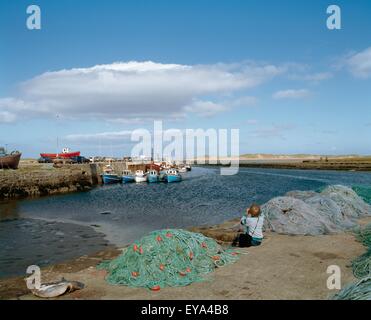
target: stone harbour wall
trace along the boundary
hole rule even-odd
[[[24,197],[42,196],[46,195],[59,194],[78,191],[85,191],[90,189],[101,182],[101,167],[96,164],[84,164],[64,165],[59,168],[54,168],[52,164],[21,164],[18,170],[0,170],[0,199]]]

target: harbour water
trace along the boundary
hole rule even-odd
[[[334,184],[371,186],[371,173],[361,172],[268,169],[241,168],[238,174],[233,176],[220,176],[218,168],[209,168],[195,167],[192,171],[184,174],[182,182],[171,184],[120,184],[98,187],[90,191],[34,199],[16,200],[0,203],[0,278],[16,275],[24,275],[27,267],[33,263],[41,266],[60,262],[104,249],[110,244],[121,247],[153,230],[165,228],[183,228],[195,225],[216,224],[241,215],[249,204],[253,202],[261,204],[276,196],[282,195],[290,190],[315,190],[326,185]]]

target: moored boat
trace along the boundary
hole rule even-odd
[[[119,175],[115,173],[110,165],[107,165],[103,171],[102,176],[102,180],[104,184],[110,184],[119,183],[123,180],[122,179]]]
[[[143,170],[137,170],[135,174],[135,182],[139,183],[141,182],[145,182],[147,181],[147,177],[146,173],[143,172]]]
[[[17,169],[20,161],[21,155],[21,153],[17,151],[14,151],[9,154],[7,154],[4,148],[0,148],[0,169]]]
[[[161,170],[159,174],[159,181],[161,182],[165,182],[166,180],[165,181],[166,175],[166,170]]]
[[[187,172],[187,168],[184,166],[180,166],[178,169],[179,173],[186,173]]]
[[[159,182],[159,175],[157,171],[155,170],[150,170],[147,175],[147,179],[149,183],[154,183]]]
[[[135,182],[135,177],[130,170],[124,170],[123,173],[122,178],[122,182],[124,183],[128,183]]]
[[[182,179],[181,175],[179,174],[178,170],[174,169],[169,169],[166,171],[165,180],[165,181],[169,183],[176,182],[180,182]]]

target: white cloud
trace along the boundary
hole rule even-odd
[[[235,107],[251,106],[257,104],[257,98],[249,96],[245,96],[230,100],[223,100],[222,102],[218,103],[210,101],[195,100],[188,106],[184,107],[184,111],[188,112],[195,113],[202,117],[208,117],[216,115],[218,113],[224,112],[231,109]]]
[[[290,89],[288,90],[278,91],[273,94],[273,98],[276,99],[296,99],[305,98],[309,96],[311,92],[305,89],[293,90],[295,89]]]
[[[299,74],[297,73],[289,75],[289,79],[294,80],[302,80],[310,82],[315,84],[325,80],[327,80],[333,77],[333,74],[330,72],[317,72],[319,73],[315,73]]]
[[[81,118],[85,119],[94,118],[117,121],[131,119],[150,119],[154,117],[171,118],[184,117],[186,109],[193,105],[195,101],[203,101],[205,96],[214,102],[203,103],[201,114],[223,111],[223,107],[218,102],[223,96],[228,95],[232,96],[240,90],[254,87],[284,72],[286,68],[282,68],[272,65],[260,65],[252,63],[201,65],[193,65],[165,64],[150,62],[132,62],[122,62],[105,65],[99,65],[88,68],[78,68],[45,73],[35,77],[21,84],[18,95],[0,99],[0,112],[9,112],[24,117],[54,117]]]
[[[10,123],[15,121],[17,117],[16,116],[16,115],[7,111],[0,111],[0,123]]]
[[[248,96],[243,96],[245,97],[240,97],[228,102],[224,102],[225,104],[230,106],[231,107],[242,107],[253,106],[257,104],[258,103],[258,99],[256,97]]]
[[[258,124],[258,120],[254,119],[250,119],[245,122],[249,125],[257,125]]]
[[[349,69],[354,76],[361,78],[369,78],[371,75],[371,46],[363,51],[360,52],[352,55],[347,59],[346,63]]]
[[[288,131],[293,130],[295,127],[292,125],[282,125],[274,124],[270,126],[264,126],[257,128],[257,129],[250,132],[250,136],[254,138],[262,138],[267,139],[276,138],[285,139],[285,138],[284,134]]]
[[[220,112],[226,111],[227,107],[221,104],[219,104],[209,101],[195,101],[190,105],[185,107],[185,111],[187,112],[196,113],[203,117],[207,117],[212,116]]]
[[[88,134],[75,134],[67,135],[64,139],[64,140],[72,142],[77,142],[98,141],[119,141],[126,140],[130,139],[132,132],[128,130],[123,130],[125,131],[109,132],[98,133]]]
[[[305,76],[304,75],[304,80],[310,81],[313,82],[318,82],[322,81],[327,80],[333,77],[333,74],[329,72],[318,72],[320,73],[309,74]]]

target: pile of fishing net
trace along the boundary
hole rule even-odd
[[[352,188],[363,200],[369,204],[371,204],[371,187],[361,186],[353,186]]]
[[[371,276],[362,279],[355,283],[351,284],[347,286],[334,296],[332,299],[337,300],[371,300]]]
[[[358,282],[351,284],[346,287],[333,297],[333,299],[338,300],[371,300],[371,224],[368,224],[366,227],[358,229],[356,232],[356,236],[357,240],[367,247],[367,252],[359,257],[352,261],[352,267],[354,276],[359,279]]]
[[[201,234],[178,229],[169,229],[165,230],[155,231],[135,242],[124,250],[122,254],[114,260],[104,262],[97,267],[108,271],[107,281],[111,284],[118,284],[133,287],[143,287],[151,289],[155,291],[165,287],[185,286],[192,283],[205,280],[205,275],[213,271],[217,268],[234,262],[238,259],[237,253],[231,250],[224,250],[216,241]]]
[[[352,265],[353,271],[354,276],[358,278],[363,278],[367,276],[371,276],[371,224],[368,224],[367,226],[356,231],[356,236],[357,240],[361,242],[367,249],[366,253],[352,261]]]
[[[324,188],[321,192],[307,191],[294,191],[288,192],[285,196],[273,198],[262,206],[262,212],[265,216],[265,229],[284,234],[301,235],[316,235],[332,233],[343,230],[355,227],[357,219],[371,214],[371,206],[367,203],[352,189],[341,185],[335,185]]]

